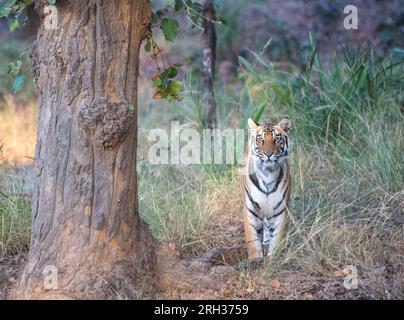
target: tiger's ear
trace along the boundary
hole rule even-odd
[[[249,129],[255,129],[258,125],[252,118],[248,118],[247,124],[248,122]]]
[[[281,129],[287,133],[289,132],[291,125],[291,123],[289,117],[285,117],[283,118],[279,121],[278,125]]]

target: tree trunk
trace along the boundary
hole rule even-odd
[[[203,84],[203,93],[202,98],[204,117],[204,125],[206,128],[213,129],[217,128],[218,124],[216,103],[214,91],[214,77],[216,54],[216,43],[217,39],[216,34],[215,25],[214,21],[216,20],[213,0],[206,0],[204,4],[203,15],[205,17],[204,22],[204,29],[203,36],[204,40],[203,57],[203,66],[202,70]]]
[[[136,180],[137,112],[137,82],[140,45],[147,29],[151,12],[147,0],[93,0],[89,1],[71,0],[57,1],[59,21],[57,30],[45,30],[42,19],[36,46],[33,51],[33,72],[41,95],[36,152],[36,167],[37,173],[32,206],[33,223],[28,261],[12,294],[13,298],[38,299],[51,297],[72,298],[137,298],[147,295],[148,286],[145,276],[151,273],[157,241],[150,235],[147,227],[140,219],[137,211]],[[57,289],[51,289],[45,284],[49,265],[57,268]]]

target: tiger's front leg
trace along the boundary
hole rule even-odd
[[[268,242],[264,245],[268,245],[268,249],[267,253],[268,257],[272,256],[274,251],[278,245],[283,235],[287,220],[286,209],[280,214],[272,218],[267,219],[267,224],[264,220],[264,244],[265,242],[265,229],[267,229]]]
[[[263,258],[263,245],[262,247],[263,239],[263,225],[262,220],[254,216],[245,206],[244,211],[244,225],[247,248],[249,260],[259,260]]]
[[[263,247],[267,249],[270,244],[271,237],[270,236],[270,227],[271,225],[269,219],[265,217],[263,220]]]

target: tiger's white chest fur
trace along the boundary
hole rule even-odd
[[[255,199],[257,203],[258,203],[260,207],[259,212],[263,217],[269,218],[277,214],[276,205],[277,207],[278,203],[282,202],[282,193],[278,192],[275,192],[269,195],[265,195],[261,193],[259,193]]]
[[[261,218],[270,218],[277,214],[286,207],[287,202],[284,196],[287,185],[287,172],[285,167],[280,164],[276,164],[272,167],[262,168],[252,159],[247,167],[247,172],[250,176],[248,185],[253,201],[246,199],[249,202],[254,206],[256,211]]]

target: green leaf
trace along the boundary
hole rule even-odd
[[[167,75],[168,78],[174,78],[177,74],[177,68],[175,66],[171,66],[164,71]]]
[[[21,73],[20,72],[22,64],[22,61],[20,60],[16,60],[18,61],[13,62],[8,65],[8,74],[10,74],[14,76],[16,76]]]
[[[255,69],[252,65],[248,60],[241,56],[238,57],[242,65],[244,65],[244,66],[250,73],[255,74],[256,74],[256,70]]]
[[[258,122],[260,119],[264,111],[266,104],[267,104],[266,101],[261,101],[257,108],[254,112],[249,112],[243,119],[240,128],[244,129],[247,128],[247,122],[250,117],[256,122]]]
[[[186,57],[184,61],[184,64],[187,65],[191,65],[193,62],[191,58],[190,57]]]
[[[167,41],[173,42],[175,39],[177,35],[177,30],[179,26],[179,24],[177,20],[169,18],[163,18],[161,22],[161,26],[160,27]]]
[[[133,104],[129,104],[128,109],[129,112],[133,113],[135,111],[134,106]]]
[[[175,0],[175,7],[174,7],[176,11],[179,11],[184,8],[184,4],[183,0]]]
[[[153,10],[152,12],[151,19],[151,23],[154,24],[156,24],[158,20],[158,16]]]
[[[10,32],[11,31],[13,31],[19,28],[20,24],[19,26],[19,22],[18,19],[14,19],[9,25]]]
[[[144,49],[146,52],[150,52],[151,50],[151,40],[149,36],[146,40],[146,45],[145,43]]]
[[[260,119],[262,115],[266,105],[266,102],[264,101],[262,101],[258,107],[258,108],[253,117],[253,120],[256,122],[258,122]]]
[[[162,85],[163,83],[162,79],[158,78],[155,82],[156,86],[158,87]]]
[[[181,99],[181,95],[180,92],[182,88],[182,82],[177,80],[171,80],[168,85],[167,88],[167,94],[172,96],[175,99],[179,100]]]
[[[172,93],[179,93],[182,87],[182,82],[177,80],[171,80],[168,86],[169,91]]]
[[[20,91],[25,80],[25,76],[21,74],[18,74],[14,80],[13,85],[12,85],[14,93],[18,93]]]
[[[189,7],[197,13],[201,14],[202,12],[202,5],[200,3],[194,2],[190,4]],[[191,12],[192,14],[192,11]]]

